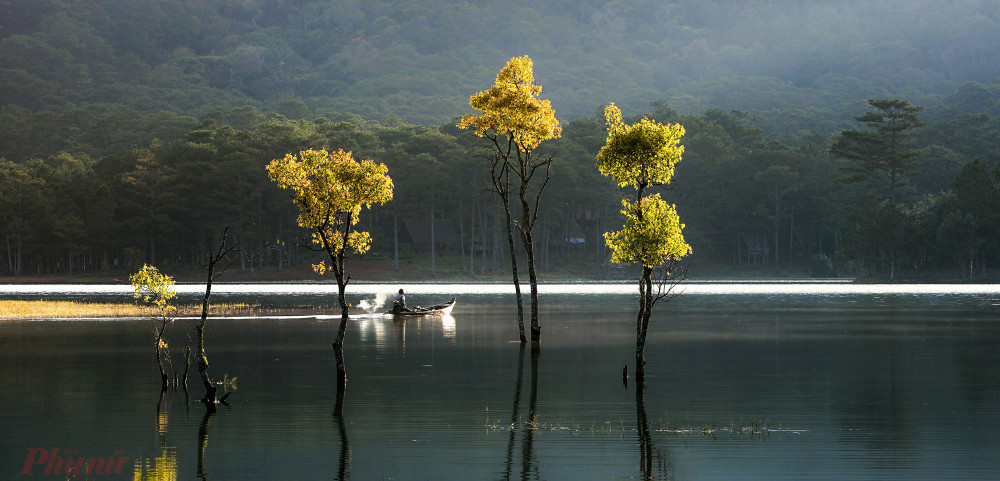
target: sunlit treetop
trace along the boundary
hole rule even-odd
[[[659,194],[653,194],[642,198],[635,202],[622,201],[623,208],[621,212],[626,216],[626,222],[621,231],[604,233],[606,244],[612,252],[612,262],[620,264],[638,264],[652,268],[664,265],[671,261],[679,260],[692,252],[691,246],[685,242],[682,232],[685,225],[680,223],[676,208],[662,200]]]
[[[345,248],[359,254],[366,252],[370,246],[369,233],[351,230],[358,222],[362,207],[369,208],[374,204],[383,204],[392,199],[394,186],[386,165],[368,160],[355,161],[350,152],[339,150],[331,153],[324,150],[304,150],[297,155],[287,154],[284,158],[272,160],[267,167],[269,178],[280,186],[293,192],[293,199],[299,208],[298,225],[313,230],[312,240],[319,248],[335,251]],[[313,266],[322,274],[326,269],[325,265]]]
[[[477,135],[505,136],[516,144],[523,151],[531,151],[544,140],[561,137],[561,128],[549,101],[538,98],[542,90],[542,86],[534,84],[532,61],[528,56],[513,57],[498,74],[495,83],[490,89],[474,94],[470,98],[470,106],[482,113],[478,115],[468,115],[461,118],[458,127],[466,129],[474,129]]]
[[[664,124],[645,118],[635,124],[627,125],[622,120],[621,111],[612,103],[605,110],[608,133],[606,144],[597,155],[597,166],[603,175],[612,177],[621,186],[632,186],[640,189],[651,185],[668,184],[673,177],[675,166],[681,159],[685,148],[678,143],[686,131],[681,124]]]
[[[144,265],[139,271],[129,277],[130,283],[134,291],[134,299],[142,299],[145,303],[153,305],[165,312],[169,309],[168,303],[170,299],[176,298],[176,293],[173,288],[175,282],[173,277],[160,273],[155,266]]]

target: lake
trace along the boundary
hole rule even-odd
[[[92,458],[104,472],[89,479],[326,479],[385,480],[518,479],[563,480],[592,479],[718,480],[777,479],[951,480],[995,479],[1000,471],[1000,306],[1000,285],[858,285],[841,282],[759,283],[690,282],[674,300],[656,306],[646,347],[647,375],[645,390],[622,382],[622,367],[634,359],[635,288],[629,284],[565,284],[541,286],[542,343],[537,350],[519,344],[511,286],[424,284],[406,285],[409,304],[432,304],[457,296],[459,302],[450,317],[398,320],[359,308],[385,302],[399,286],[351,284],[348,298],[356,305],[345,343],[349,385],[342,399],[337,396],[331,343],[336,331],[335,284],[217,284],[212,302],[250,302],[276,308],[265,316],[209,319],[205,344],[213,378],[236,378],[236,389],[214,415],[197,401],[204,394],[194,369],[189,389],[161,393],[148,319],[0,321],[0,479],[65,479],[58,466]],[[128,300],[128,285],[0,285],[0,298]],[[167,337],[175,365],[182,370],[184,346],[193,345],[195,319],[180,319],[168,328]],[[203,286],[179,285],[182,302],[199,299]]]

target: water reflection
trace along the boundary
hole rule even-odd
[[[682,297],[671,305],[649,346],[658,367],[641,392],[620,385],[622,358],[634,349],[632,301],[609,296],[598,303],[570,295],[542,300],[549,330],[545,365],[528,345],[518,350],[507,298],[464,298],[455,318],[396,321],[386,318],[359,318],[349,333],[354,382],[350,399],[337,399],[331,381],[330,322],[316,315],[306,319],[264,318],[218,320],[218,350],[227,366],[239,366],[247,395],[212,416],[192,397],[189,417],[169,390],[153,418],[158,383],[150,375],[146,321],[0,321],[0,423],[8,435],[0,440],[1,465],[21,467],[28,449],[45,446],[100,452],[124,451],[140,468],[139,480],[158,476],[153,470],[178,464],[181,479],[548,479],[860,479],[883,480],[995,479],[1000,434],[996,385],[1000,384],[1000,325],[993,302],[978,296],[824,298],[804,296]],[[764,414],[794,428],[760,443],[751,435],[704,436],[698,426]],[[575,425],[609,421],[616,429],[586,433]],[[670,416],[690,430],[668,431]],[[492,417],[483,435],[483,407]],[[445,326],[461,323],[461,337]]]
[[[346,390],[342,389],[337,389],[333,414],[333,419],[337,427],[340,440],[340,449],[338,463],[338,470],[337,475],[334,479],[341,481],[348,480],[348,469],[351,453],[343,411]]]
[[[892,452],[892,457],[873,457],[869,461],[875,469],[903,469],[911,467],[919,453],[919,447],[916,442],[920,437],[919,420],[913,419],[912,406],[905,405],[928,395],[907,389],[900,378],[901,363],[912,363],[913,359],[901,360],[898,352],[904,350],[894,341],[887,346],[882,343],[872,343],[874,348],[868,352],[856,354],[855,357],[862,358],[866,369],[860,369],[838,389],[843,400],[838,405],[841,411],[842,437],[847,437],[844,433],[856,433],[860,431],[866,435],[861,439],[870,452]],[[859,360],[848,360],[849,365]]]
[[[205,461],[208,442],[208,427],[217,410],[213,409],[206,409],[201,421],[199,424],[198,435],[197,468],[197,477],[204,481],[209,479],[205,469]]]
[[[516,439],[519,433],[522,437],[520,458],[521,464],[520,479],[539,479],[538,464],[534,449],[534,437],[538,427],[538,368],[540,353],[540,346],[537,342],[530,345],[531,357],[531,371],[529,405],[529,409],[527,421],[522,423],[520,409],[520,403],[522,390],[526,344],[521,342],[518,359],[517,376],[511,414],[511,419],[508,429],[509,433],[507,446],[504,479],[508,481],[512,480]]]
[[[400,317],[376,314],[377,315],[359,315],[351,316],[351,320],[355,322],[360,342],[373,344],[380,355],[398,349],[405,355],[407,342],[418,342],[423,336],[431,336],[435,339],[439,335],[451,344],[455,344],[457,335],[456,319],[450,314],[442,316],[408,317]],[[390,341],[396,341],[391,346]]]
[[[152,459],[146,458],[136,459],[134,463],[133,481],[175,481],[177,477],[178,464],[176,447],[168,445],[167,440],[170,413],[169,402],[164,402],[168,392],[164,389],[160,394],[156,407],[156,429],[160,447],[160,455]]]
[[[635,388],[636,419],[639,455],[639,465],[643,480],[667,480],[672,479],[670,471],[671,465],[665,454],[660,450],[656,448],[649,426],[645,405],[645,387],[643,382],[637,382]]]

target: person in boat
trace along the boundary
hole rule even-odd
[[[404,288],[400,288],[396,296],[393,301],[392,312],[405,312],[410,310],[406,305]]]

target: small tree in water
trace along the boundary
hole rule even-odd
[[[625,124],[617,107],[613,103],[605,109],[608,132],[606,143],[597,156],[597,166],[603,175],[612,177],[622,187],[631,187],[637,190],[634,203],[624,199],[622,212],[627,220],[621,231],[605,233],[606,243],[612,253],[612,261],[621,264],[637,264],[643,266],[639,284],[639,306],[635,358],[635,377],[638,384],[644,379],[644,347],[652,310],[656,302],[668,296],[672,288],[684,278],[678,274],[678,262],[691,252],[691,247],[685,242],[676,208],[662,200],[659,193],[646,195],[646,188],[668,185],[672,179],[676,163],[680,161],[684,148],[678,143],[686,130],[679,124],[664,124],[645,118],[632,125]]]
[[[166,390],[168,386],[168,375],[165,363],[169,364],[170,360],[167,341],[164,337],[165,329],[173,320],[172,312],[176,309],[168,304],[177,295],[173,289],[174,281],[172,277],[160,273],[156,267],[145,265],[139,271],[130,276],[130,282],[134,292],[134,298],[142,300],[146,304],[158,308],[159,316],[153,320],[154,346],[156,354],[156,359],[161,375],[162,390]]]
[[[345,293],[351,275],[346,270],[345,261],[349,253],[362,254],[369,250],[371,238],[368,232],[355,230],[362,208],[385,203],[393,198],[393,185],[386,166],[369,160],[354,161],[351,153],[340,150],[330,153],[324,150],[304,150],[297,155],[289,154],[281,159],[274,159],[267,167],[269,178],[283,188],[293,190],[292,198],[299,208],[298,225],[312,231],[310,246],[327,253],[329,260],[313,265],[314,270],[321,275],[332,270],[338,283],[338,302],[341,308],[341,320],[336,338],[333,344],[337,365],[338,390],[346,389],[346,368],[343,355],[343,343],[349,316]]]

